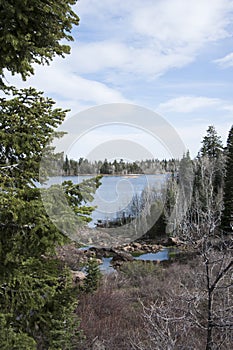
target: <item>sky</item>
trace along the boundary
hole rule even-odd
[[[120,122],[112,124],[112,118],[100,127],[100,123],[91,129],[86,130],[79,142],[73,142],[68,152],[74,158],[95,153],[95,149],[108,149],[107,142],[117,140],[137,142],[155,157],[161,158],[170,156],[159,147],[155,146],[157,152],[153,152],[153,142],[149,138],[150,130],[146,110],[152,111],[173,128],[193,157],[197,155],[208,126],[214,125],[224,144],[233,121],[233,0],[227,0],[117,0],[79,0],[73,8],[80,18],[80,25],[72,30],[72,34],[75,40],[71,44],[71,54],[64,59],[57,58],[48,66],[35,66],[35,75],[29,78],[26,83],[21,81],[20,77],[7,77],[19,87],[34,86],[56,100],[59,107],[71,109],[68,116],[79,122],[74,124],[81,129],[86,117],[95,119],[96,108],[103,105],[120,103],[144,107],[146,112],[140,122],[142,127],[131,122],[130,126]],[[84,113],[85,119],[81,113],[91,107],[90,113]]]

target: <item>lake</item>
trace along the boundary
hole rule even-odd
[[[165,186],[168,174],[143,175],[108,176],[104,176],[101,180],[102,185],[97,190],[94,196],[94,200],[90,204],[97,207],[92,214],[92,220],[88,227],[94,227],[98,220],[112,220],[120,216],[129,214],[128,210],[133,198],[137,195],[139,196],[145,188],[153,189],[157,194],[161,193],[162,188]],[[53,177],[49,179],[47,186],[70,180],[74,183],[79,183],[86,179],[94,177],[90,175],[78,175],[80,176],[75,176]]]

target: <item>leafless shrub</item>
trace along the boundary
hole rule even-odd
[[[102,342],[106,349],[116,350],[121,349],[130,349],[132,348],[129,342],[129,334],[132,329],[137,328],[140,321],[137,317],[137,314],[131,304],[127,290],[120,288],[116,288],[116,284],[107,286],[105,282],[95,293],[89,295],[85,295],[81,297],[77,311],[78,316],[81,320],[80,326],[83,331],[85,338],[77,349],[92,349],[93,340],[97,339]],[[111,279],[113,277],[107,277]]]
[[[144,328],[146,333],[146,337],[138,333],[134,338],[133,344],[134,348],[139,350],[154,349],[200,349],[223,350],[232,348],[233,324],[233,318],[232,313],[233,305],[231,296],[232,294],[232,260],[230,252],[225,252],[224,257],[221,252],[209,249],[206,253],[206,261],[203,261],[202,256],[197,257],[195,266],[186,265],[172,266],[166,270],[163,281],[157,284],[157,288],[160,288],[161,294],[159,298],[153,302],[148,302],[147,298],[142,302],[143,310]],[[163,284],[164,290],[158,284]]]

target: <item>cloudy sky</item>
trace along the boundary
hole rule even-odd
[[[80,19],[80,25],[72,31],[75,40],[72,44],[72,54],[64,59],[56,58],[49,67],[36,67],[34,76],[23,84],[18,77],[8,78],[20,87],[30,85],[44,91],[49,96],[54,98],[59,106],[71,109],[70,116],[75,115],[87,108],[112,103],[126,103],[135,104],[159,113],[174,128],[194,158],[200,147],[200,142],[206,131],[208,125],[214,125],[225,143],[226,138],[233,121],[233,0],[136,0],[79,0],[74,8]],[[105,125],[105,129],[97,128],[90,133],[83,142],[89,145],[89,151],[103,142],[112,135],[117,139],[135,139],[136,132],[119,125],[118,131]],[[85,151],[76,149],[78,156],[85,155]],[[147,119],[145,115],[144,128],[147,129]],[[82,117],[78,122],[82,123]]]

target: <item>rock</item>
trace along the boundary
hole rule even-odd
[[[75,271],[71,270],[72,278],[74,283],[76,284],[82,282],[83,282],[86,277],[86,274],[84,272],[80,271]]]
[[[84,253],[86,257],[91,258],[95,257],[96,255],[95,251],[91,250],[85,250]]]
[[[100,259],[104,257],[108,257],[110,256],[112,251],[111,248],[99,247],[100,248],[94,247],[92,247],[88,250],[91,251],[93,254],[93,251],[97,259]]]
[[[133,256],[129,253],[122,251],[114,251],[114,255],[112,259],[111,263],[114,268],[118,268],[125,262],[130,262],[134,260]]]
[[[134,259],[131,254],[128,253],[123,251],[114,251],[114,255],[112,259],[112,262],[118,261],[125,262],[129,261],[133,261]]]
[[[132,242],[132,247],[137,248],[135,249],[141,250],[142,249],[142,245],[140,243],[136,242],[134,242],[133,244]]]
[[[135,252],[136,253],[144,253],[157,252],[163,248],[161,245],[154,244],[150,244],[145,242],[141,243],[137,242],[133,242],[133,243],[126,245],[122,247],[117,247],[116,250],[125,251],[123,252],[131,253]]]
[[[148,252],[146,253],[152,252],[152,247],[147,245],[143,245],[145,246],[142,246],[144,252]]]
[[[166,243],[167,246],[177,246],[181,244],[181,243],[178,237],[169,237]]]
[[[151,252],[155,253],[161,250],[162,248],[162,246],[154,244],[154,245],[151,246]]]
[[[126,252],[132,251],[131,250],[131,246],[129,245],[125,246],[121,249]]]
[[[103,263],[102,259],[95,259],[96,263],[99,265],[103,264]]]

